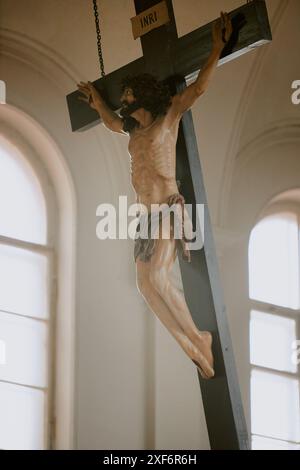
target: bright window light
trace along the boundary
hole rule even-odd
[[[300,444],[296,444],[284,441],[269,438],[258,436],[253,436],[252,439],[252,450],[300,450]]]
[[[41,450],[45,448],[45,426],[46,396],[44,391],[16,385],[4,383],[0,383],[0,414],[1,418],[0,435],[0,445],[1,449],[12,450]]]
[[[252,431],[253,434],[281,440],[292,441],[296,443],[300,443],[300,426],[299,403],[299,379],[287,377],[279,374],[253,369],[251,375],[251,409]]]
[[[46,256],[35,252],[7,245],[0,244],[0,284],[1,288],[0,295],[0,310],[22,314],[42,318],[48,318],[48,288],[47,284],[48,280],[48,260]]]
[[[44,322],[23,317],[0,312],[0,338],[5,344],[6,353],[5,357],[5,361],[0,367],[0,380],[2,380],[40,387],[46,387],[48,384],[47,375],[48,325]]]
[[[53,253],[47,243],[47,211],[45,198],[37,175],[24,156],[11,144],[0,136],[0,449],[9,450],[45,450],[49,445],[50,431],[50,404],[48,400],[49,378],[53,371],[48,368],[52,361],[51,355],[50,318],[50,291],[52,276],[50,262]]]
[[[293,309],[300,309],[299,286],[299,241],[297,215],[290,213],[284,213],[267,217],[257,224],[253,230],[251,235],[249,247],[249,286],[250,298],[256,300],[265,302]]]
[[[297,373],[297,365],[293,363],[292,358],[293,351],[292,344],[296,339],[296,320],[280,316],[261,312],[253,310],[251,313],[250,328],[250,358],[251,364],[275,369],[283,371]]]
[[[20,155],[16,149],[11,152],[6,151],[6,147],[1,145],[1,138],[0,141],[0,235],[42,244],[46,244],[46,216],[45,201],[40,184],[34,172],[26,160]]]

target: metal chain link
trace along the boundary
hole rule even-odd
[[[93,0],[93,4],[95,20],[96,30],[97,40],[97,44],[99,60],[101,76],[103,77],[105,76],[104,67],[103,54],[102,56],[101,34],[99,24],[99,15],[98,11],[97,0]]]

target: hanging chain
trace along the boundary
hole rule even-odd
[[[102,52],[101,38],[101,34],[99,24],[99,15],[98,11],[97,0],[93,0],[93,4],[95,20],[97,39],[97,44],[100,67],[101,75],[103,78],[105,75],[104,68],[104,64]]]

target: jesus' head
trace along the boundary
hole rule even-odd
[[[153,119],[165,114],[171,103],[171,94],[168,86],[165,84],[159,81],[152,75],[144,72],[143,74],[127,76],[122,80],[121,89],[122,94],[121,99],[122,107],[120,113],[124,120],[124,129],[130,130],[137,126],[137,121],[130,115],[134,112],[141,108],[143,108],[151,113]]]

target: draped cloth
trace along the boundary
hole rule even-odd
[[[176,246],[182,253],[182,258],[191,263],[191,257],[188,243],[192,238],[187,238],[185,234],[187,226],[185,218],[187,214],[184,209],[185,199],[180,193],[175,193],[168,198],[165,204],[161,204],[158,210],[151,211],[143,213],[139,211],[137,214],[139,222],[138,223],[135,236],[134,253],[135,263],[138,257],[141,261],[148,262],[153,254],[155,249],[158,238],[151,238],[151,235],[157,233],[157,230],[165,217],[170,216],[169,225],[170,223],[170,239],[173,235],[176,242]],[[192,225],[190,219],[189,220],[190,227],[192,230]]]

